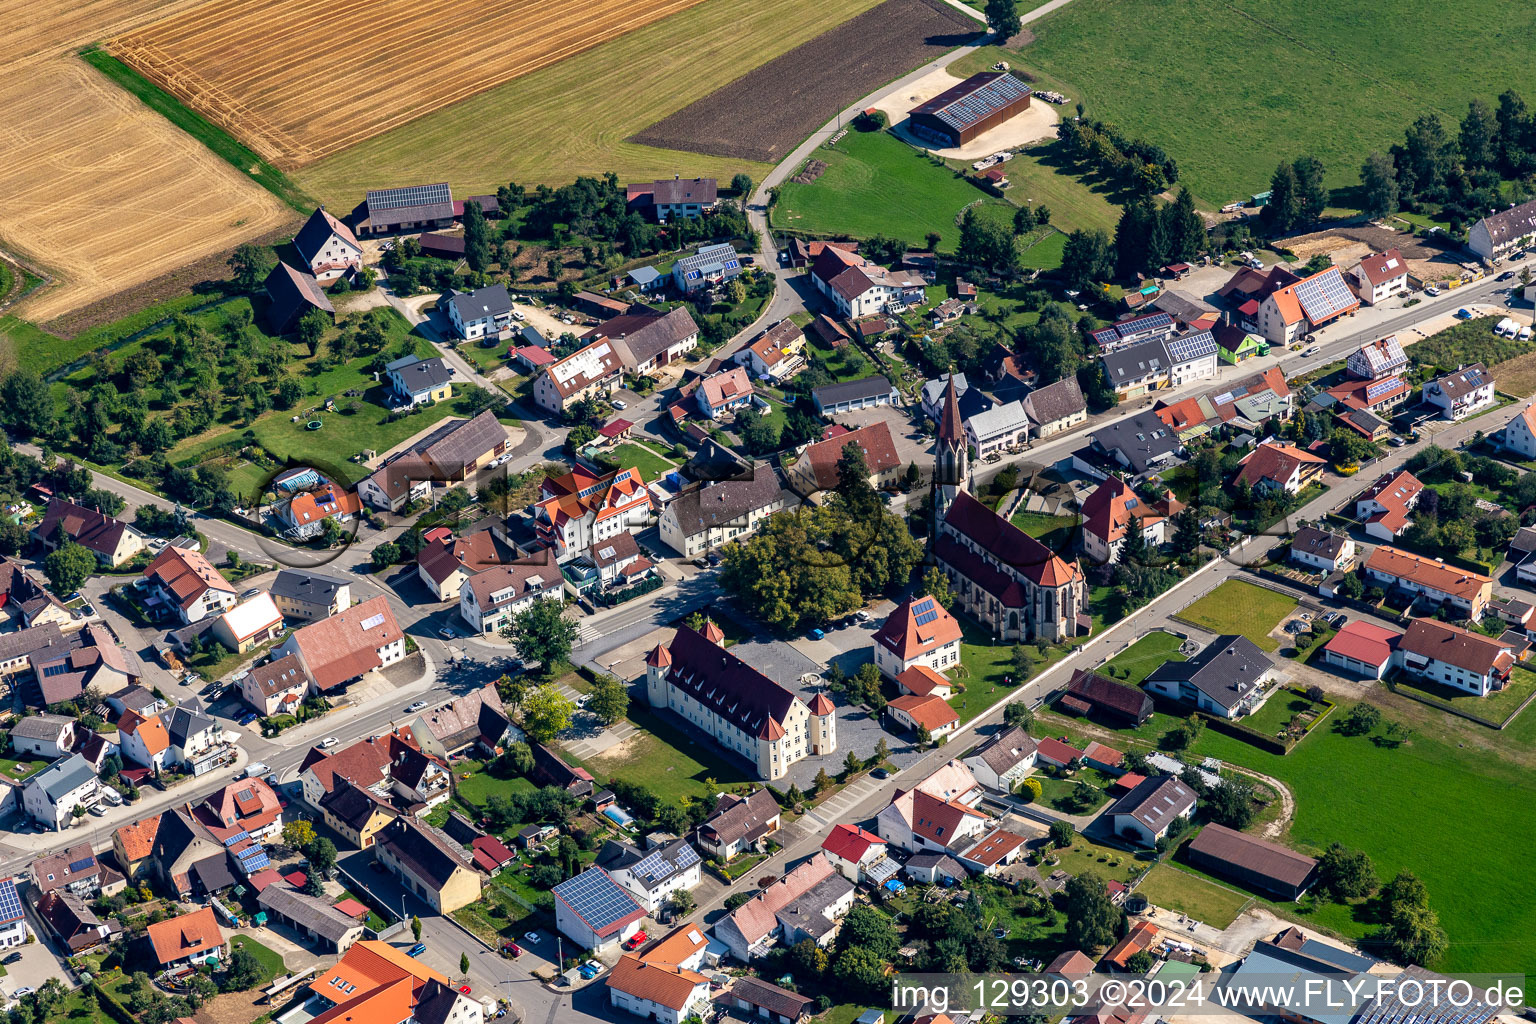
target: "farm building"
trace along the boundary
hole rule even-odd
[[[454,218],[454,205],[449,184],[442,182],[434,184],[372,190],[366,192],[365,199],[354,212],[355,233],[363,237],[450,227]]]
[[[269,300],[267,315],[269,324],[275,333],[284,334],[293,331],[302,317],[312,310],[319,310],[334,320],[335,312],[333,306],[315,278],[311,275],[295,269],[280,261],[269,274],[265,282],[265,290]]]
[[[328,281],[341,276],[350,269],[362,269],[362,251],[350,229],[328,213],[321,207],[315,211],[293,240],[294,249],[305,262],[310,272],[320,281]]]
[[[465,241],[463,236],[449,235],[436,232],[424,232],[419,238],[422,255],[456,261],[464,258],[465,250]]]
[[[961,147],[992,128],[1008,120],[1029,107],[1032,90],[1025,83],[1006,72],[983,72],[972,76],[920,105],[909,112],[911,130],[919,137],[943,147]]]
[[[1298,899],[1315,880],[1317,861],[1280,845],[1213,823],[1206,826],[1188,845],[1186,853],[1191,863],[1198,867],[1232,879],[1247,887],[1275,897],[1291,900]]]
[[[626,185],[626,201],[629,208],[664,223],[675,217],[690,219],[700,217],[718,205],[718,180],[711,178],[682,179],[676,175],[673,179]]]

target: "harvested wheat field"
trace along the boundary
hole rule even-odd
[[[75,58],[61,57],[13,65],[0,76],[0,109],[6,110],[6,130],[0,137],[0,237],[55,275],[59,283],[30,296],[16,311],[32,320],[44,321],[155,277],[181,265],[273,229],[295,215],[274,196],[253,184],[198,143]]]
[[[406,4],[369,0],[212,0],[109,42],[109,50],[284,170],[295,168],[514,78],[567,59],[602,42],[688,8],[702,0],[515,0],[490,6],[470,0],[430,0]]]

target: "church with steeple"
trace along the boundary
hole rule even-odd
[[[960,414],[956,389],[952,375],[943,400],[934,452],[932,558],[949,579],[956,606],[981,622],[1001,641],[1063,640],[1087,633],[1090,627],[1086,583],[1081,567],[1020,530],[970,493],[968,440]]]

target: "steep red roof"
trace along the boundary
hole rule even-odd
[[[829,854],[854,863],[859,863],[872,847],[886,845],[879,835],[854,825],[837,824],[820,847]]]
[[[962,630],[957,620],[930,595],[925,594],[912,597],[897,606],[874,636],[874,642],[883,646],[903,661],[907,661],[962,639]]]
[[[901,459],[897,452],[887,423],[880,421],[865,427],[843,433],[807,446],[800,457],[809,460],[817,487],[825,490],[836,487],[839,482],[837,466],[847,444],[855,444],[861,450],[871,475],[876,476],[900,465]]]
[[[1379,668],[1389,660],[1400,636],[1397,632],[1362,620],[1353,620],[1346,624],[1325,646],[1324,650]]]
[[[1143,528],[1162,522],[1166,517],[1144,503],[1128,484],[1116,477],[1110,476],[1094,490],[1082,506],[1083,528],[1111,544],[1124,538],[1131,518],[1138,518]]]
[[[948,378],[938,425],[938,439],[942,442],[961,444],[968,443],[958,405],[958,397],[953,372]]]
[[[958,723],[958,713],[944,699],[934,695],[920,696],[913,694],[904,694],[888,702],[887,707],[901,712],[911,719],[917,726],[932,732]]]
[[[1241,463],[1241,469],[1234,482],[1256,486],[1265,480],[1284,484],[1298,467],[1310,464],[1321,465],[1325,463],[1325,459],[1289,445],[1273,443],[1264,443],[1244,457]]]

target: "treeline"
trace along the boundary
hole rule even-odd
[[[1114,262],[1117,275],[1125,279],[1136,279],[1171,263],[1192,261],[1206,246],[1206,227],[1203,219],[1196,210],[1193,198],[1187,189],[1181,188],[1173,202],[1159,203],[1151,197],[1139,197],[1125,207],[1115,233],[1114,244]]]
[[[1077,163],[1091,165],[1123,188],[1129,189],[1139,196],[1155,196],[1179,180],[1176,161],[1164,151],[1162,147],[1142,139],[1129,137],[1113,124],[1080,116],[1077,120],[1064,119],[1059,123],[1057,133],[1067,155]]]

